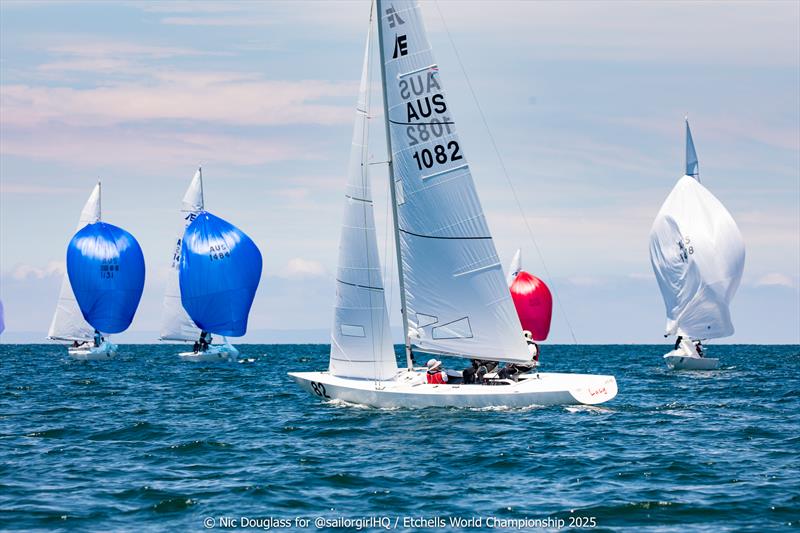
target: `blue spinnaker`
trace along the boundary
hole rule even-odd
[[[262,256],[254,242],[238,228],[213,214],[203,211],[198,214],[196,218],[187,228],[182,241],[179,277],[182,305],[194,322],[204,331],[221,335],[237,337],[246,334],[248,316],[260,279],[262,267]]]
[[[118,333],[124,331],[132,321],[142,295],[145,277],[145,265],[142,250],[133,235],[119,227],[99,221],[81,228],[70,241],[67,252],[67,272],[77,302],[86,321],[97,330],[104,333]]]

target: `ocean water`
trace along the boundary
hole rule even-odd
[[[555,407],[508,410],[385,410],[324,403],[300,390],[285,374],[290,370],[317,370],[327,367],[327,345],[242,345],[242,356],[256,358],[252,364],[196,364],[178,361],[175,346],[123,345],[115,361],[77,362],[69,360],[64,349],[53,345],[0,345],[0,530],[192,531],[236,525],[258,530],[312,530],[321,516],[323,529],[411,529],[423,525],[436,532],[459,529],[450,519],[472,519],[472,525],[507,530],[586,526],[597,531],[765,531],[798,529],[800,517],[800,346],[713,346],[710,352],[722,359],[722,369],[712,372],[671,372],[660,361],[666,346],[543,346],[544,370],[615,374],[620,390],[615,400],[598,407]],[[371,517],[378,522],[346,522]]]

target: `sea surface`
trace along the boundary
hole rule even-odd
[[[317,370],[327,368],[327,345],[241,345],[242,355],[256,360],[248,364],[201,364],[178,361],[176,346],[122,345],[117,360],[100,362],[75,362],[58,345],[0,345],[0,530],[190,531],[248,525],[253,530],[315,530],[315,519],[327,530],[428,527],[432,531],[458,530],[452,519],[472,519],[472,525],[503,530],[534,530],[539,526],[585,526],[596,531],[797,531],[800,520],[800,346],[710,346],[710,354],[722,358],[722,369],[711,372],[669,372],[660,360],[667,346],[543,346],[543,370],[614,374],[619,382],[619,396],[600,407],[535,407],[526,409],[460,410],[442,408],[382,410],[322,402],[299,389],[285,374],[291,370]],[[463,361],[449,360],[448,367],[463,367]]]

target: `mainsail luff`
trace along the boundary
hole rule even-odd
[[[438,75],[438,68],[427,40],[419,6],[408,0],[378,1],[385,116],[389,131],[389,150],[395,178],[391,184],[395,194],[396,230],[399,234],[401,274],[404,285],[406,320],[412,344],[422,351],[458,355],[463,357],[521,362],[530,359],[521,328],[468,165],[464,156]]]
[[[345,199],[344,220],[341,230],[336,285],[336,299],[332,332],[329,370],[332,375],[353,378],[385,380],[394,376],[398,369],[392,344],[378,250],[368,164],[369,78],[371,34],[371,23],[366,45],[349,162]]]
[[[186,227],[195,219],[198,213],[204,210],[204,201],[202,175],[202,169],[198,168],[182,200],[182,213],[184,213],[182,227],[176,238],[166,282],[165,293],[162,308],[161,332],[159,340],[174,341],[192,341],[199,338],[200,330],[188,315],[181,302],[179,275],[181,244]]]
[[[63,277],[56,308],[48,333],[47,339],[59,341],[86,341],[92,339],[94,334],[94,328],[86,322],[75,298],[67,273],[65,272]],[[87,225],[101,220],[101,185],[99,181],[93,189],[82,210],[76,232]]]

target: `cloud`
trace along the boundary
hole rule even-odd
[[[31,128],[53,122],[75,126],[107,126],[132,122],[164,120],[208,121],[223,124],[243,125],[336,124],[347,123],[352,120],[351,106],[336,105],[321,101],[333,97],[352,97],[356,89],[353,83],[315,80],[286,81],[270,80],[247,80],[248,74],[217,74],[186,72],[162,73],[157,83],[132,82],[87,88],[39,86],[21,84],[3,85],[0,107],[5,129],[12,127]]]
[[[794,288],[795,286],[794,280],[790,277],[782,273],[772,272],[774,273],[769,273],[762,276],[755,282],[755,287],[778,286],[790,288]]]
[[[54,260],[49,262],[43,267],[37,267],[26,264],[16,264],[10,274],[13,279],[19,281],[31,278],[38,279],[48,278],[54,276],[61,276],[66,272],[66,268],[64,262]]]
[[[40,195],[44,194],[49,195],[61,195],[61,194],[78,192],[81,189],[68,187],[48,186],[35,185],[19,183],[10,183],[6,181],[0,181],[0,194],[21,194]]]
[[[309,260],[297,257],[290,260],[280,272],[280,276],[291,279],[315,278],[327,276],[327,272],[324,266],[319,262],[313,260]]]

